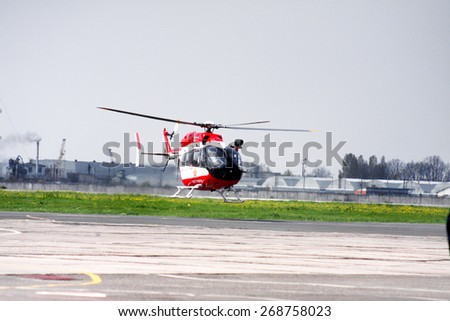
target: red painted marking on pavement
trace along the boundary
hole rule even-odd
[[[48,274],[10,274],[7,276],[11,276],[25,278],[40,280],[62,281],[72,281],[77,279],[72,277],[62,275]]]

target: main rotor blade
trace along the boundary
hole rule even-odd
[[[225,129],[244,130],[248,130],[265,131],[270,131],[289,132],[315,132],[315,130],[296,129],[282,128],[269,128],[249,127],[243,127],[231,126],[222,127]]]
[[[168,157],[171,155],[167,153],[149,153],[143,152],[140,154],[145,155],[151,155],[160,156],[164,156]]]
[[[246,127],[239,127],[242,126],[267,123],[271,121],[258,121],[242,123],[239,124],[225,125],[209,123],[199,123],[160,117],[143,114],[105,107],[96,107],[100,109],[120,113],[134,116],[175,123],[196,126],[209,129],[217,129],[222,128],[226,129],[245,130],[268,131],[291,132],[314,132],[314,130],[296,129],[272,128]]]
[[[271,121],[265,120],[263,121],[257,121],[241,123],[235,124],[221,125],[220,124],[221,128],[229,128],[231,126],[242,126],[258,124],[268,123]]]
[[[186,121],[170,119],[169,118],[165,118],[154,116],[142,114],[126,111],[111,108],[107,107],[96,107],[99,109],[115,112],[129,115],[147,118],[157,120],[175,123],[190,125],[202,127],[204,127],[204,125],[200,123]]]

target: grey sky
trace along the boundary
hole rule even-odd
[[[95,106],[107,106],[166,117],[197,121],[213,120],[219,123],[231,123],[270,119],[270,126],[317,129],[322,132],[311,134],[271,134],[274,141],[294,141],[297,153],[305,143],[312,140],[325,145],[325,131],[333,132],[333,141],[348,141],[340,153],[352,152],[367,157],[373,154],[410,161],[437,154],[450,163],[449,133],[450,102],[450,1],[395,1],[148,1],[34,1],[0,0],[0,106],[4,111],[0,116],[0,133],[3,137],[35,131],[41,136],[41,158],[57,158],[62,138],[67,138],[67,159],[107,161],[101,150],[107,141],[122,141],[123,133],[139,131],[143,141],[161,141],[162,127],[173,125],[96,110]],[[0,153],[2,159],[20,155],[34,158],[34,145],[1,146]],[[226,142],[239,138],[262,142],[265,133],[223,130]],[[280,165],[289,159],[289,155],[279,158]],[[184,133],[194,128],[182,126],[180,131]],[[325,158],[323,151],[311,156]]]

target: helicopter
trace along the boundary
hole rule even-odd
[[[164,141],[162,153],[145,153],[140,151],[142,147],[138,132],[136,137],[139,154],[159,155],[166,158],[165,168],[170,160],[176,160],[183,186],[177,186],[177,191],[172,197],[192,198],[194,190],[204,190],[219,193],[225,202],[242,202],[239,196],[239,191],[234,186],[239,183],[245,171],[242,165],[242,159],[239,151],[245,142],[241,139],[236,139],[228,145],[224,142],[222,135],[213,131],[220,129],[269,131],[294,132],[312,132],[312,130],[300,129],[276,128],[248,127],[247,126],[269,123],[269,120],[247,122],[227,125],[217,124],[211,121],[203,122],[195,122],[165,118],[101,106],[96,108],[108,111],[177,124],[172,132],[168,132],[166,128],[163,129],[163,137]],[[194,126],[202,128],[202,132],[193,131],[189,132],[181,139],[179,147],[173,148],[173,139],[178,130],[180,124]],[[228,198],[230,191],[235,193],[235,199]],[[187,194],[182,196],[182,192],[187,190]]]

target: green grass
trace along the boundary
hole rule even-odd
[[[250,200],[237,204],[229,204],[217,199],[177,199],[145,195],[107,194],[95,194],[71,192],[38,192],[0,191],[0,211],[58,212],[63,213],[104,214],[169,216],[192,217],[261,220],[302,220],[340,222],[400,222],[423,223],[445,223],[449,209],[445,208],[402,205],[341,203],[333,202],[326,203],[318,202]]]

